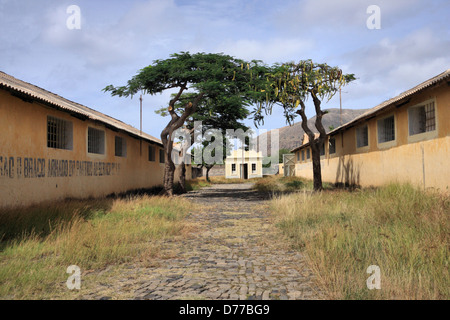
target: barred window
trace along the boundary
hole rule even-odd
[[[368,126],[366,125],[359,127],[356,130],[356,134],[357,148],[368,146]]]
[[[164,149],[160,149],[159,152],[159,162],[161,163],[165,163],[165,156]]]
[[[301,151],[297,152],[297,161],[301,160],[300,159],[300,152]]]
[[[232,172],[236,172],[236,164],[233,164],[231,165],[232,169],[231,167],[232,171]]]
[[[308,149],[310,148],[306,149],[306,155],[307,159],[310,159],[310,149]]]
[[[153,146],[149,146],[148,151],[148,161],[152,161],[153,163],[155,160],[155,147]]]
[[[88,153],[99,154],[105,154],[105,132],[102,130],[97,129],[89,127],[88,128]]]
[[[395,140],[395,124],[394,117],[392,114],[392,116],[379,120],[378,121],[378,143],[382,143]]]
[[[330,138],[329,141],[329,154],[333,154],[336,153],[336,145],[335,138]]]
[[[256,172],[256,164],[254,163],[252,163],[252,172]]]
[[[57,118],[52,116],[47,116],[47,147],[52,148],[60,149],[73,150],[73,127],[72,122]]]
[[[126,139],[122,137],[116,136],[115,137],[115,156],[122,157],[126,157],[127,151],[126,143]]]
[[[435,109],[434,102],[430,102],[430,103],[423,105],[415,107],[411,107],[408,111],[409,131],[409,136],[413,135],[431,131],[434,131],[436,128],[435,113]]]
[[[305,152],[303,149],[301,152],[301,160],[304,161],[305,159]]]

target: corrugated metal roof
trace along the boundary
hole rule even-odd
[[[443,80],[450,77],[450,69],[447,70],[436,76],[430,79],[425,81],[418,85],[378,105],[352,120],[342,125],[331,131],[327,134],[328,136],[333,135],[340,131],[368,118],[385,109],[393,105],[397,102],[414,94]],[[310,144],[309,142],[291,150],[290,152],[294,152]]]
[[[141,135],[139,130],[121,121],[106,115],[80,104],[74,102],[39,87],[23,81],[16,78],[1,71],[0,72],[0,87],[1,87],[21,93],[48,105],[51,105],[67,111],[71,113],[75,113],[83,116],[91,120],[98,121],[138,137],[140,136],[146,140],[162,145],[162,141],[148,134],[144,133]]]

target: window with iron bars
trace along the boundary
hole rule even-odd
[[[165,154],[164,149],[160,149],[159,152],[159,162],[161,163],[165,163]]]
[[[393,115],[386,118],[379,120],[378,121],[378,143],[382,143],[395,140],[395,122],[394,117]]]
[[[90,127],[88,127],[88,153],[99,154],[105,154],[105,132],[102,130],[97,129]]]
[[[127,151],[126,143],[126,139],[122,137],[116,136],[115,137],[115,156],[122,157],[126,157]]]
[[[155,147],[153,146],[149,146],[148,151],[148,161],[152,161],[153,163],[155,160]]]
[[[336,145],[335,138],[330,138],[329,141],[329,154],[333,154],[336,153]]]
[[[357,148],[368,146],[368,126],[366,125],[359,127],[356,130],[356,134]]]
[[[410,136],[426,132],[433,131],[436,129],[435,110],[434,101],[420,106],[408,108],[409,133]]]
[[[69,150],[73,150],[73,127],[72,122],[51,116],[47,116],[47,147],[52,148]]]

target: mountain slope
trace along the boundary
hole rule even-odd
[[[301,126],[301,120],[295,123],[291,126],[286,126],[278,129],[279,131],[279,149],[288,149],[290,150],[301,145],[304,132]],[[324,110],[329,112],[323,116],[322,123],[327,133],[330,131],[330,127],[336,128],[340,126],[340,112],[338,107]],[[367,111],[367,109],[342,109],[342,125],[352,120]],[[270,149],[271,137],[272,130],[258,136],[258,138],[263,146],[266,141],[268,149]],[[316,117],[308,118],[308,125],[311,130],[316,133],[318,132],[314,125]]]

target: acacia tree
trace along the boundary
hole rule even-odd
[[[173,149],[173,132],[183,126],[186,120],[196,111],[198,106],[204,98],[216,96],[222,92],[229,92],[244,99],[242,92],[247,89],[247,77],[244,66],[245,62],[227,55],[202,53],[192,54],[185,52],[177,54],[172,54],[169,59],[161,60],[155,60],[153,64],[144,68],[123,86],[116,87],[112,85],[103,88],[105,92],[110,92],[112,96],[128,97],[141,92],[153,95],[172,89],[177,89],[178,91],[169,102],[167,110],[170,116],[170,121],[161,133],[161,139],[165,150],[164,193],[170,197],[173,193],[173,186],[175,166],[171,157]],[[181,109],[176,109],[175,105],[183,94],[189,90],[192,94],[191,99],[185,103]]]
[[[211,129],[219,130],[222,138],[222,143],[221,148],[222,156],[218,163],[221,163],[227,156],[226,151],[232,148],[226,136],[226,129],[241,129],[245,132],[248,128],[242,121],[247,118],[250,113],[248,109],[249,101],[236,94],[228,92],[220,92],[219,94],[206,97],[199,103],[196,110],[186,121],[183,127],[184,131],[184,136],[191,140],[187,141],[181,141],[179,154],[181,167],[179,183],[181,192],[185,192],[185,173],[184,166],[187,150],[191,145],[191,143],[197,143],[198,147],[194,149],[194,153],[199,153],[201,156],[194,157],[203,159],[201,163],[194,163],[198,168],[206,167],[206,179],[209,181],[209,172],[216,163],[214,162],[205,161],[205,157],[211,158],[216,158],[215,149],[209,150],[213,154],[204,154],[204,150],[209,146],[216,143],[211,135]],[[175,105],[176,110],[182,109],[184,104],[188,101],[192,100],[192,93],[184,93]],[[167,115],[167,108],[162,108],[155,112],[163,116]],[[201,122],[201,127],[195,128],[195,122]]]
[[[284,115],[289,124],[298,114],[302,120],[301,127],[308,136],[312,154],[313,170],[314,190],[318,191],[322,190],[322,181],[320,159],[320,146],[326,141],[326,132],[322,124],[322,116],[327,113],[321,109],[321,102],[325,99],[330,100],[339,90],[343,86],[356,79],[353,74],[343,74],[342,70],[337,67],[331,67],[326,64],[315,63],[311,60],[304,60],[297,63],[287,63],[279,65],[274,65],[266,75],[266,84],[258,88],[257,93],[261,95],[259,107],[254,112],[254,118],[256,122],[260,122],[264,118],[263,111],[267,114],[271,114],[274,103],[282,106],[284,110]],[[315,107],[316,119],[314,124],[319,133],[317,138],[309,127],[306,112],[306,101],[311,98]]]

